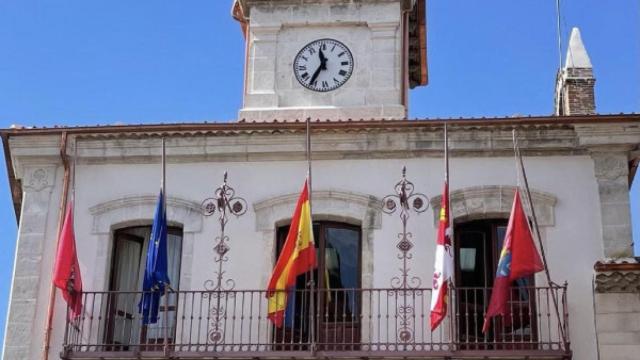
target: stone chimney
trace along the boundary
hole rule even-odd
[[[571,34],[564,67],[559,71],[556,82],[555,105],[555,110],[554,112],[556,116],[576,115],[586,115],[595,114],[595,104],[594,89],[595,79],[593,75],[593,68],[589,57],[582,41],[579,28],[573,27]]]

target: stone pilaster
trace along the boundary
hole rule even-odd
[[[602,227],[602,237],[604,254],[604,258],[614,258],[629,257],[633,255],[631,230],[631,224],[628,174],[629,176],[627,151],[595,151],[590,154],[594,162],[594,169],[599,192]]]
[[[46,236],[47,222],[55,179],[56,166],[50,165],[42,166],[30,165],[24,167],[22,207],[18,235],[9,309],[4,342],[3,359],[24,359],[31,358],[33,354],[29,355],[30,346],[37,330],[35,322],[36,316],[38,291],[40,287],[40,275],[46,271],[41,266]],[[40,304],[40,309],[45,309],[46,305]]]
[[[251,44],[248,55],[247,86],[244,105],[251,108],[273,108],[278,106],[276,90],[276,72],[277,40],[281,25],[279,24],[268,24],[259,26],[254,24],[251,28]]]

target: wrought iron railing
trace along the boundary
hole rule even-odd
[[[282,327],[276,328],[268,318],[266,292],[262,290],[201,291],[169,291],[162,297],[157,323],[144,325],[137,307],[143,292],[84,292],[83,297],[84,310],[81,317],[67,321],[62,358],[137,358],[167,356],[174,358],[187,357],[271,357],[320,356],[339,357],[455,355],[459,357],[508,353],[537,354],[564,357],[570,354],[567,321],[566,286],[513,288],[510,294],[508,315],[491,320],[491,330],[483,335],[482,325],[491,290],[487,288],[453,288],[447,317],[436,331],[430,332],[429,315],[431,289],[360,289],[296,290],[288,294],[289,302]],[[553,296],[559,299],[561,318],[556,318],[553,306]],[[564,329],[565,338],[561,336],[560,326]],[[314,309],[309,309],[309,304],[316,304]]]

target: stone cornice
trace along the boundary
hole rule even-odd
[[[598,293],[640,293],[640,265],[639,258],[622,258],[618,259],[610,259],[598,262],[594,265],[595,275],[595,291]]]
[[[632,114],[621,115],[555,116],[445,120],[437,119],[378,121],[312,121],[312,141],[314,159],[359,159],[442,157],[442,130],[445,123],[449,125],[451,156],[458,157],[512,156],[511,130],[518,129],[521,151],[528,156],[586,155],[605,150],[634,151],[640,141],[640,115]],[[10,180],[16,208],[20,207],[21,182],[24,177],[22,169],[27,165],[60,165],[59,145],[61,133],[68,133],[70,144],[78,138],[78,163],[142,163],[160,160],[159,137],[168,137],[167,146],[168,162],[304,160],[305,156],[305,122],[272,122],[252,123],[239,121],[227,123],[194,123],[42,128],[16,128],[0,130],[4,142],[7,167],[15,170],[15,178]],[[72,153],[73,146],[69,146],[68,154]]]
[[[289,130],[285,131],[186,133],[166,133],[168,162],[205,161],[246,161],[301,160],[305,158],[304,131]],[[312,144],[315,159],[354,159],[391,158],[442,157],[443,136],[440,128],[391,128],[362,131],[343,129],[332,130],[326,129],[314,130]],[[155,133],[139,134],[97,134],[78,137],[78,163],[141,163],[157,161],[160,155],[159,134]],[[509,156],[512,152],[511,128],[491,127],[461,127],[450,129],[450,149],[452,156],[463,157],[490,156]],[[573,130],[564,126],[527,127],[520,130],[520,145],[524,154],[531,156],[567,155],[586,154],[587,150],[577,145],[579,140]],[[52,160],[57,157],[57,136],[15,136],[11,141],[12,155],[15,166],[38,156],[45,160]]]
[[[596,150],[610,148],[614,145],[618,145],[621,149],[630,150],[637,147],[637,144],[640,143],[640,127],[638,123],[611,123],[606,126],[595,123],[589,124],[577,124],[573,126],[579,139],[579,145],[592,148]]]

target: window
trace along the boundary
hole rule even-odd
[[[115,345],[111,350],[129,350],[129,344],[159,344],[163,342],[164,336],[164,331],[168,326],[169,342],[171,342],[175,332],[177,298],[175,294],[169,294],[166,301],[162,297],[158,322],[154,324],[142,325],[141,316],[138,312],[138,307],[145,269],[145,261],[151,230],[151,226],[139,226],[126,228],[115,231],[109,292],[106,300],[109,304],[106,308],[106,324],[105,335],[106,343]],[[182,236],[181,228],[169,227],[167,241],[169,276],[171,287],[175,290],[179,289]]]
[[[316,328],[318,346],[323,349],[346,350],[345,345],[336,348],[338,343],[356,343],[360,336],[360,325],[359,320],[361,302],[359,289],[361,285],[361,227],[335,222],[314,222],[314,235],[318,264],[318,268],[313,273],[317,289],[314,300],[318,310]],[[298,276],[295,292],[290,296],[285,316],[285,326],[274,331],[274,343],[302,343],[309,342],[309,310],[310,302],[308,289],[309,275]],[[283,226],[277,229],[276,255],[279,255],[289,230],[289,226]],[[295,346],[283,346],[283,350],[289,347],[293,350]]]
[[[457,322],[458,336],[459,341],[469,349],[487,349],[488,345],[470,344],[476,342],[495,342],[491,346],[504,348],[500,343],[512,342],[517,344],[511,346],[524,350],[523,343],[530,343],[536,340],[536,327],[535,308],[535,294],[533,276],[517,280],[511,285],[512,289],[508,303],[509,312],[506,316],[494,318],[489,334],[483,335],[482,330],[484,315],[489,303],[498,260],[506,232],[507,220],[479,220],[461,224],[455,227],[455,249],[457,300],[457,311],[460,315]]]

